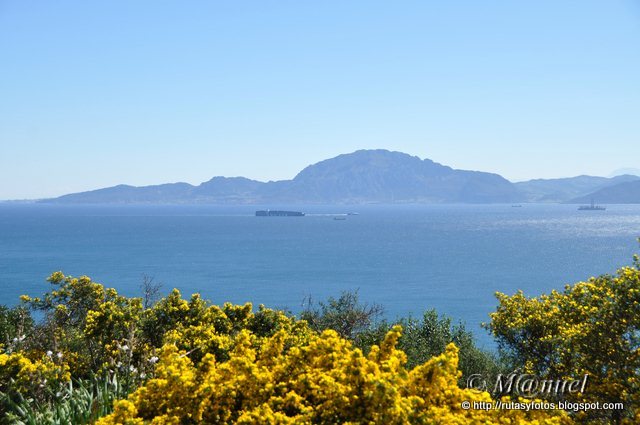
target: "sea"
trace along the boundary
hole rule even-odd
[[[363,303],[382,305],[386,319],[408,316],[419,317],[427,310],[434,309],[473,331],[479,345],[491,350],[496,345],[481,325],[496,308],[496,291],[512,294],[519,290],[532,297],[596,275],[615,272],[618,267],[631,264],[633,254],[639,251],[640,205],[609,205],[606,211],[578,211],[575,205],[542,204],[502,205],[439,205],[213,206],[67,205],[0,203],[0,304],[17,305],[21,294],[37,296],[51,289],[46,277],[58,269],[72,276],[86,275],[129,296],[138,296],[144,275],[162,284],[164,294],[177,287],[186,297],[195,292],[217,304],[250,302],[297,313],[309,299],[316,305],[331,296],[338,297],[344,291],[357,291]],[[305,217],[255,217],[255,210],[268,208],[304,211]]]

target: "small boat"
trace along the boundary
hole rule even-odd
[[[523,206],[519,204],[515,204],[510,206],[513,208],[520,208]]]
[[[333,219],[336,220],[346,220],[346,217],[344,216],[334,216]]]
[[[606,207],[597,205],[596,206],[593,199],[591,199],[591,204],[589,205],[585,205],[579,206],[578,210],[585,211],[601,211],[606,210]]]

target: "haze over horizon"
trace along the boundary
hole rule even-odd
[[[634,1],[560,3],[549,1],[508,3],[467,1],[390,4],[383,2],[264,3],[192,2],[187,5],[146,1],[97,3],[71,1],[31,3],[14,0],[0,3],[0,51],[3,55],[0,84],[0,199],[43,198],[126,183],[137,186],[180,181],[197,184],[217,175],[241,176],[262,181],[290,179],[307,165],[359,149],[383,148],[426,158],[454,168],[495,172],[512,181],[590,175],[607,176],[619,168],[638,168],[640,155],[640,79],[640,9]]]

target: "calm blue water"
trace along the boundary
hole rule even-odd
[[[197,292],[216,303],[249,301],[298,311],[305,296],[320,300],[345,290],[359,289],[362,300],[383,304],[388,317],[419,313],[431,307],[465,322],[476,333],[481,344],[491,346],[490,338],[479,326],[496,306],[494,291],[512,293],[520,289],[533,296],[593,275],[614,271],[617,267],[630,263],[640,234],[640,206],[610,206],[606,212],[579,212],[571,205],[524,205],[521,209],[503,205],[480,206],[476,205],[319,207],[290,208],[313,213],[360,212],[341,222],[324,216],[291,217],[253,217],[256,207],[182,206],[64,206],[0,204],[0,303],[16,305],[19,294],[37,295],[48,289],[47,276],[58,269],[73,275],[85,274],[128,295],[137,295],[143,273],[163,282],[166,291],[176,286],[186,294]]]

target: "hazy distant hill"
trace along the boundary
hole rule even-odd
[[[460,202],[483,203],[516,201],[521,197],[513,184],[496,174],[474,171],[456,170],[431,161],[402,153],[383,150],[362,150],[323,161],[305,168],[292,180],[265,183],[240,177],[233,178],[215,177],[209,181],[196,186],[180,183],[140,187],[122,185],[98,190],[67,195],[43,202],[68,203],[242,203],[251,204],[279,202],[284,203],[352,203],[375,202]]]
[[[623,175],[627,175],[640,176],[640,169],[636,168],[621,168],[612,172],[609,176],[609,177],[613,177]]]
[[[621,183],[640,180],[638,176],[624,175],[611,178],[586,176],[559,179],[533,180],[514,184],[496,174],[484,172],[459,170],[403,153],[384,150],[361,150],[316,163],[305,168],[291,180],[271,182],[262,182],[240,177],[215,177],[208,181],[196,186],[185,183],[178,183],[139,187],[124,185],[67,195],[42,201],[52,203],[141,203],[158,204],[189,203],[232,204],[373,203],[413,202],[420,203],[499,203],[522,202],[566,202]]]
[[[589,194],[603,188],[616,185],[625,182],[640,180],[640,177],[629,175],[623,175],[610,178],[581,175],[576,177],[555,179],[537,179],[524,182],[515,183],[515,185],[522,194],[524,201],[531,202],[564,202],[582,196]]]
[[[188,198],[193,186],[186,183],[173,183],[166,184],[138,187],[127,185],[122,185],[90,191],[66,195],[53,199],[43,201],[45,202],[68,203],[162,203],[169,199],[173,202],[179,202]]]
[[[422,160],[404,153],[381,150],[362,150],[352,153],[339,156],[307,167],[278,192],[278,197],[288,200],[304,199],[315,202],[490,202],[509,202],[518,198],[518,193],[510,182],[498,175],[489,173],[457,170],[434,162],[428,159]]]
[[[604,188],[587,195],[570,200],[569,203],[583,203],[588,204],[592,199],[597,203],[601,204],[605,203],[610,204],[636,204],[640,203],[640,180],[627,182]]]

